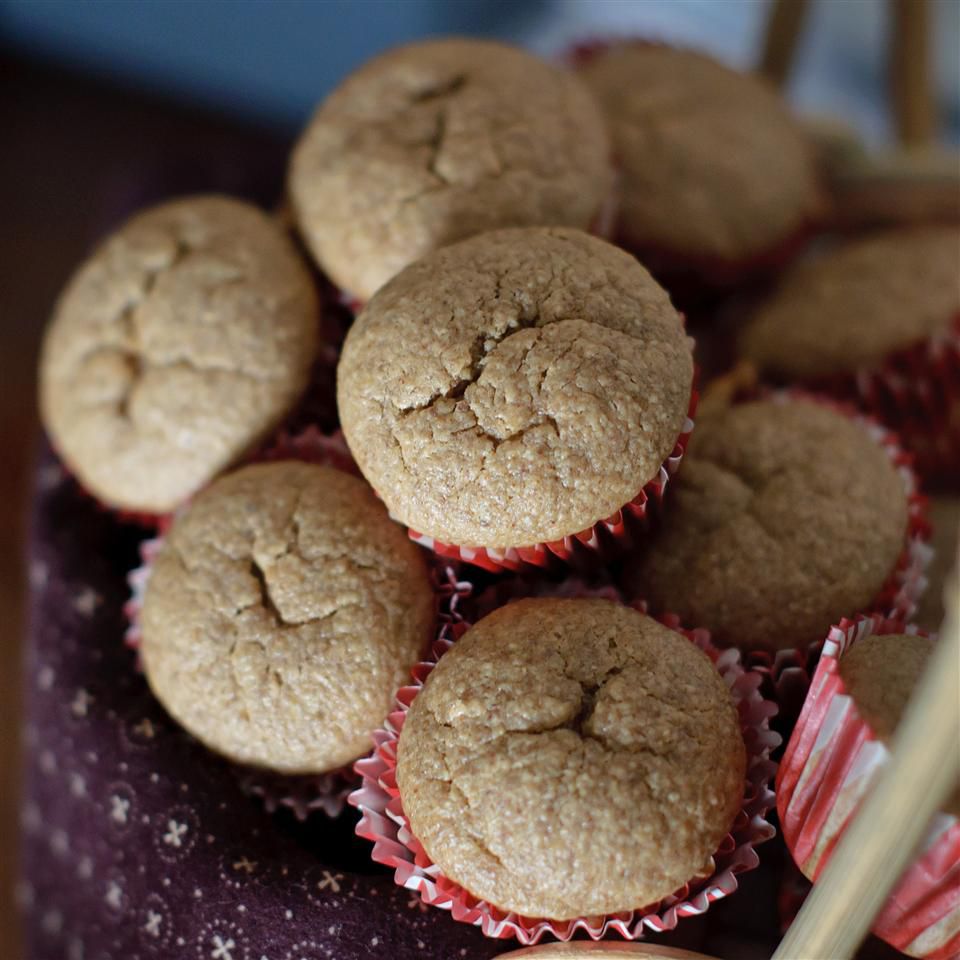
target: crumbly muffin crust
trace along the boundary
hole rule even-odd
[[[840,677],[853,700],[862,719],[881,741],[890,745],[912,695],[935,648],[935,640],[922,636],[886,634],[866,637],[850,647],[839,660]],[[943,810],[955,816],[960,816],[960,784],[957,789],[949,798]]]
[[[337,284],[364,301],[407,264],[436,248],[486,230],[515,225],[565,225],[586,228],[597,218],[613,185],[608,134],[598,107],[576,76],[516,48],[486,41],[444,38],[396,48],[372,60],[350,76],[322,103],[293,153],[288,186],[301,232],[319,264]]]
[[[619,218],[624,238],[637,247],[704,260],[738,262],[766,253],[800,230],[820,206],[813,154],[783,101],[758,78],[737,72],[700,53],[653,44],[617,44],[587,60],[579,72],[600,103],[610,124],[620,176]]]
[[[810,378],[851,372],[880,363],[889,354],[948,332],[960,313],[960,228],[931,226],[888,231],[850,243],[797,266],[786,275],[773,297],[757,311],[741,337],[741,352],[761,369],[777,376]]]
[[[742,803],[746,763],[745,747],[729,691],[706,655],[687,639],[634,610],[606,600],[535,599],[512,602],[475,624],[439,662],[412,704],[399,739],[397,773],[403,807],[416,837],[447,877],[504,910],[558,920],[630,910],[658,901],[706,868]]]
[[[324,772],[341,766],[369,750],[369,733],[384,721],[395,694],[426,645],[433,620],[433,595],[422,554],[389,519],[362,480],[331,468],[293,461],[252,465],[218,479],[178,517],[151,569],[142,610],[142,655],[149,686],[171,715],[208,747],[235,761],[289,773]]]
[[[40,367],[40,404],[44,423],[58,451],[90,492],[115,507],[158,513],[171,510],[260,440],[284,415],[305,388],[316,349],[317,303],[310,276],[290,242],[264,213],[245,203],[220,196],[196,196],[161,205],[138,215],[109,237],[77,271],[59,300],[44,342]]]
[[[857,422],[814,402],[767,400],[735,406],[700,424],[672,489],[662,528],[627,575],[630,591],[649,600],[655,609],[677,612],[684,620],[708,628],[720,642],[745,648],[800,648],[823,637],[833,622],[868,608],[894,569],[903,547],[907,523],[907,498],[902,480],[884,451]]]
[[[338,367],[338,406],[347,441],[362,470],[397,519],[423,533],[457,544],[493,547],[522,546],[574,534],[617,511],[643,488],[672,450],[687,416],[693,372],[690,344],[666,294],[631,256],[582,232],[564,228],[526,228],[491,232],[439,250],[406,269],[375,296],[350,329]]]

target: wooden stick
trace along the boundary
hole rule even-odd
[[[960,554],[957,569],[945,588],[946,615],[938,644],[894,738],[891,759],[847,831],[772,960],[850,960],[926,834],[931,819],[960,779]],[[612,943],[545,944],[504,955],[518,960],[703,960],[704,955],[655,945]]]
[[[927,147],[868,154],[835,164],[829,174],[832,188],[834,217],[841,229],[858,229],[908,225],[919,223],[955,223],[960,221],[960,152],[942,147]]]
[[[776,0],[771,8],[765,31],[764,45],[757,70],[778,87],[782,88],[788,80],[805,17],[807,6],[807,0]]]
[[[841,840],[820,879],[774,955],[774,960],[846,960],[852,956],[927,832],[932,815],[942,806],[960,777],[960,580],[955,572],[945,591],[946,616],[938,644],[894,738],[891,759]]]
[[[704,388],[697,411],[697,419],[701,420],[723,411],[733,403],[738,394],[748,392],[756,387],[759,379],[759,371],[749,360],[740,360],[728,371],[710,381]]]
[[[931,86],[929,45],[930,31],[929,7],[927,0],[892,0],[892,22],[890,64],[891,95],[897,134],[900,144],[911,146],[929,144],[936,138],[937,121],[935,104]]]

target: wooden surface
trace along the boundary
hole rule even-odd
[[[774,0],[770,7],[761,54],[757,69],[778,87],[784,87],[789,77],[806,18],[808,0]]]
[[[4,611],[0,639],[0,959],[15,960],[20,956],[12,894],[15,875],[19,696],[19,643],[22,632],[23,550],[27,510],[27,478],[35,434],[35,358],[40,334],[58,291],[93,241],[133,207],[175,193],[217,188],[255,195],[262,203],[274,203],[282,178],[287,139],[143,96],[126,93],[86,80],[0,58],[0,287],[0,385],[0,608]]]
[[[932,83],[932,63],[931,52],[933,45],[931,7],[927,0],[889,0],[891,10],[890,49],[890,93],[898,139],[904,146],[919,146],[933,142],[936,138],[937,114]]]

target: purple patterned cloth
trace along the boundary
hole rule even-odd
[[[179,730],[153,698],[123,639],[127,571],[139,563],[137,548],[144,531],[120,523],[82,493],[46,448],[38,467],[29,560],[30,632],[25,665],[25,770],[22,818],[22,880],[17,891],[24,917],[28,960],[437,960],[482,960],[519,947],[514,941],[493,941],[439,909],[426,907],[370,859],[370,845],[354,835],[357,814],[351,807],[334,821],[319,813],[300,824],[288,810],[271,814],[241,791],[238,771]],[[768,958],[779,938],[778,903],[790,873],[790,859],[779,839],[760,846],[761,868],[741,876],[739,893],[714,905],[703,917],[683,919],[675,932],[651,940],[742,960]],[[888,959],[899,954],[874,940],[859,956]]]
[[[127,570],[136,564],[137,530],[121,525],[83,495],[47,453],[40,466],[29,567],[31,632],[26,661],[26,768],[23,813],[23,878],[18,893],[26,920],[27,956],[34,960],[189,960],[329,960],[487,958],[510,948],[434,909],[428,909],[369,859],[369,844],[354,837],[352,809],[333,822],[320,813],[301,825],[290,814],[267,814],[259,802],[242,794],[235,771],[179,730],[154,700],[123,641]]]

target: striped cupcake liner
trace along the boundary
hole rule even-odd
[[[642,535],[648,523],[651,512],[659,507],[670,479],[679,470],[693,427],[699,394],[694,386],[691,393],[687,416],[670,456],[661,465],[653,479],[646,484],[633,499],[608,517],[577,533],[557,540],[527,546],[500,548],[449,544],[411,529],[407,532],[411,539],[444,558],[469,563],[491,572],[516,571],[533,568],[550,568],[560,564],[594,566],[597,560],[609,560],[620,553]]]
[[[780,737],[768,728],[776,707],[759,694],[760,677],[742,667],[736,650],[717,651],[705,630],[680,631],[675,617],[661,621],[680,632],[707,653],[726,682],[736,704],[748,754],[748,767],[743,804],[730,831],[712,857],[712,872],[694,878],[669,897],[641,909],[605,916],[556,921],[545,918],[529,918],[506,912],[475,896],[443,875],[414,836],[403,808],[396,780],[397,742],[410,706],[440,658],[470,626],[458,613],[443,622],[429,659],[414,667],[411,684],[398,691],[396,709],[388,718],[385,726],[374,734],[375,749],[369,758],[356,762],[355,768],[363,783],[347,800],[361,812],[355,832],[373,843],[372,859],[393,869],[396,884],[415,892],[423,903],[450,911],[455,920],[479,927],[486,936],[499,939],[513,938],[530,945],[547,936],[566,942],[581,930],[595,941],[614,934],[630,941],[643,938],[645,931],[661,932],[674,929],[681,918],[703,914],[713,902],[736,893],[739,873],[753,869],[759,864],[755,846],[775,836],[775,829],[765,818],[775,802],[769,785],[776,768],[769,755],[780,744]]]
[[[784,838],[797,864],[815,883],[867,792],[889,760],[891,755],[860,715],[840,676],[839,663],[845,653],[866,636],[877,634],[927,634],[899,619],[861,616],[833,627],[823,645],[823,652],[797,725],[786,749],[776,781],[777,806]],[[920,855],[903,876],[874,923],[873,932],[904,953],[933,960],[950,960],[960,955],[960,823],[956,817],[939,813],[932,823]]]
[[[344,810],[348,794],[356,787],[357,778],[351,765],[319,774],[283,774],[238,764],[232,764],[244,792],[261,800],[269,813],[281,808],[290,809],[300,821],[319,810],[333,819]],[[359,472],[340,433],[327,436],[312,427],[296,435],[281,434],[271,446],[258,455],[256,462],[278,461],[294,459],[332,467],[359,476]],[[142,643],[140,620],[144,597],[153,563],[163,546],[163,535],[142,541],[139,548],[141,563],[127,575],[130,595],[124,607],[127,624],[124,639],[126,645],[137,652],[137,669],[142,670],[139,651]],[[460,597],[473,589],[469,584],[457,581],[453,567],[434,567],[432,574],[438,608],[441,612],[455,609]],[[168,529],[176,517],[170,517],[163,530]]]

